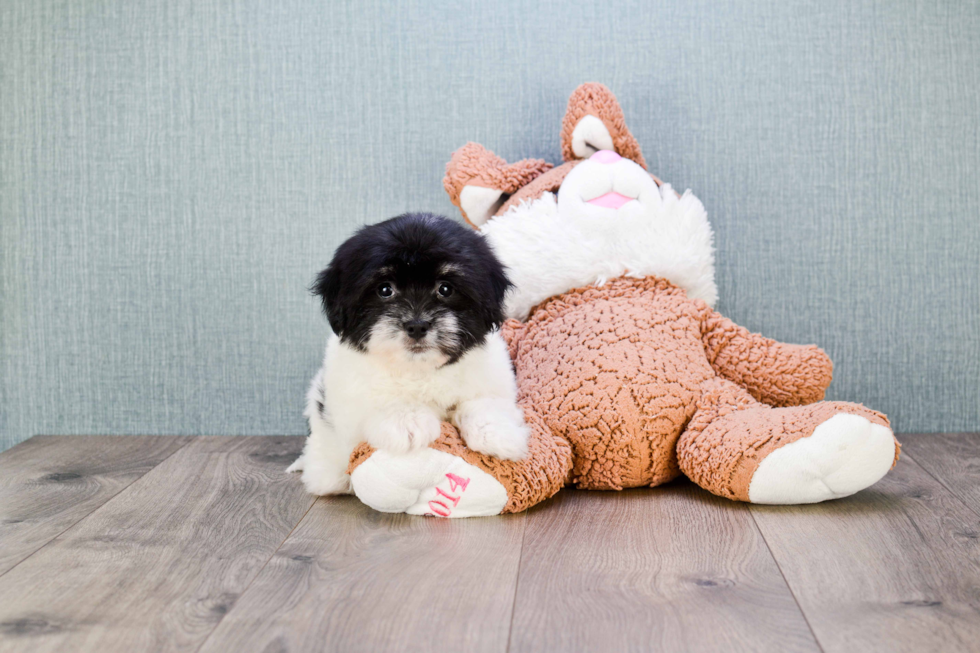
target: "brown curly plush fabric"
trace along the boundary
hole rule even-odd
[[[470,142],[455,152],[447,165],[443,185],[453,204],[459,208],[467,221],[472,222],[463,210],[460,201],[460,196],[465,186],[470,185],[499,190],[506,194],[512,194],[525,187],[535,179],[552,168],[552,164],[536,159],[526,159],[509,164],[503,159],[481,145]]]
[[[674,451],[676,441],[695,409],[700,383],[714,375],[700,344],[700,306],[667,281],[652,279],[618,279],[601,288],[581,288],[551,299],[536,308],[521,329],[514,328],[512,344],[520,398],[536,406],[547,427],[572,443],[575,461],[571,482],[588,489],[612,489],[659,484],[680,475]]]
[[[813,403],[824,398],[825,390],[832,381],[833,363],[819,347],[786,344],[754,334],[712,310],[702,320],[702,340],[708,361],[717,373],[743,387],[758,401],[773,406],[793,406]]]
[[[602,84],[593,82],[580,85],[570,96],[566,113],[563,119],[561,134],[562,155],[565,161],[573,161],[581,158],[572,150],[572,135],[580,120],[588,115],[593,115],[602,121],[612,138],[615,151],[623,157],[634,161],[646,170],[647,167],[638,143],[626,126],[624,114],[614,94]]]
[[[599,288],[582,288],[545,301],[534,310],[525,324],[510,320],[505,330],[517,371],[520,401],[536,406],[545,426],[571,443],[574,456],[572,482],[585,489],[612,489],[661,484],[683,473],[712,493],[747,502],[749,481],[762,458],[786,443],[809,436],[817,426],[839,412],[861,415],[874,423],[888,425],[885,416],[856,404],[834,402],[806,405],[821,399],[832,377],[832,363],[819,347],[783,344],[745,330],[662,278],[617,279]]]
[[[783,344],[750,333],[710,310],[703,302],[689,300],[684,292],[663,279],[642,279],[619,278],[600,288],[582,288],[548,300],[534,310],[526,323],[509,323],[510,342],[517,372],[520,400],[536,406],[547,427],[570,442],[574,453],[573,482],[584,489],[612,489],[659,484],[677,477],[681,472],[676,452],[677,441],[701,405],[702,393],[719,376],[736,379],[766,399],[766,387],[784,405],[795,405],[821,398],[830,380],[831,362],[819,348]],[[742,392],[729,397],[733,403],[746,400],[758,405],[749,393],[729,383]],[[804,428],[820,424],[806,418]]]

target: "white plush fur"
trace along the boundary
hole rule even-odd
[[[840,413],[817,426],[811,435],[785,445],[769,454],[759,465],[750,482],[749,495],[750,502],[764,504],[806,504],[849,496],[872,485],[882,478],[892,466],[895,454],[895,441],[891,430],[885,426],[874,424],[862,416]]]
[[[390,454],[404,454],[425,448],[440,435],[440,421],[452,419],[470,448],[500,458],[517,460],[526,456],[529,432],[516,401],[516,385],[507,348],[499,332],[491,333],[483,345],[473,348],[452,365],[444,365],[445,359],[436,349],[420,355],[410,353],[381,327],[369,342],[365,353],[343,344],[335,334],[329,338],[322,367],[310,385],[305,413],[311,432],[302,455],[287,471],[303,471],[303,481],[309,492],[320,495],[350,492],[350,478],[345,471],[354,446],[364,441]],[[317,402],[323,402],[322,414]]]
[[[607,280],[622,276],[641,277],[652,275],[660,276],[685,289],[690,297],[703,299],[711,306],[717,299],[714,271],[713,235],[703,204],[689,190],[679,199],[668,183],[659,188],[642,167],[626,158],[612,164],[601,164],[589,159],[575,167],[563,181],[557,199],[551,192],[532,202],[524,202],[480,227],[516,285],[507,295],[506,312],[508,317],[525,319],[532,307],[546,299],[577,287],[604,284]],[[593,206],[588,201],[611,191],[637,198],[616,209]]]

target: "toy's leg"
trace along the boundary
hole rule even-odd
[[[443,422],[441,437],[426,449],[403,455],[393,455],[362,444],[352,454],[349,469],[354,493],[362,502],[379,511],[443,517],[467,517],[519,512],[555,494],[567,481],[571,468],[571,451],[568,443],[545,428],[542,419],[525,410],[525,419],[531,429],[528,458],[517,462],[493,458],[468,449],[453,426]]]
[[[877,482],[897,461],[899,447],[883,415],[857,404],[842,402],[824,402],[788,408],[773,408],[757,402],[741,387],[728,381],[716,378],[706,382],[698,409],[678,443],[677,452],[681,470],[697,484],[717,495],[737,500],[766,504],[802,504],[849,496]]]

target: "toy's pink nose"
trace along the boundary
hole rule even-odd
[[[613,151],[607,150],[599,150],[589,158],[589,159],[601,164],[611,164],[619,161],[622,157]]]

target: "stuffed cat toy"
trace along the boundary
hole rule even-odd
[[[877,482],[896,462],[900,450],[885,416],[855,403],[821,401],[832,377],[832,363],[819,347],[779,343],[740,327],[712,309],[717,297],[711,229],[704,207],[690,191],[680,195],[651,174],[613,94],[599,83],[581,85],[571,96],[560,135],[564,163],[556,167],[539,159],[509,163],[473,142],[453,153],[443,185],[465,219],[486,236],[515,285],[506,302],[508,320],[502,329],[516,370],[520,404],[532,433],[528,459],[518,462],[499,460],[468,450],[452,426],[444,422],[441,437],[427,449],[398,457],[362,444],[353,454],[349,468],[353,490],[364,503],[380,511],[449,517],[480,516],[521,511],[550,497],[567,484],[598,491],[658,485],[683,475],[707,491],[733,500],[767,504],[805,504],[848,496]]]

